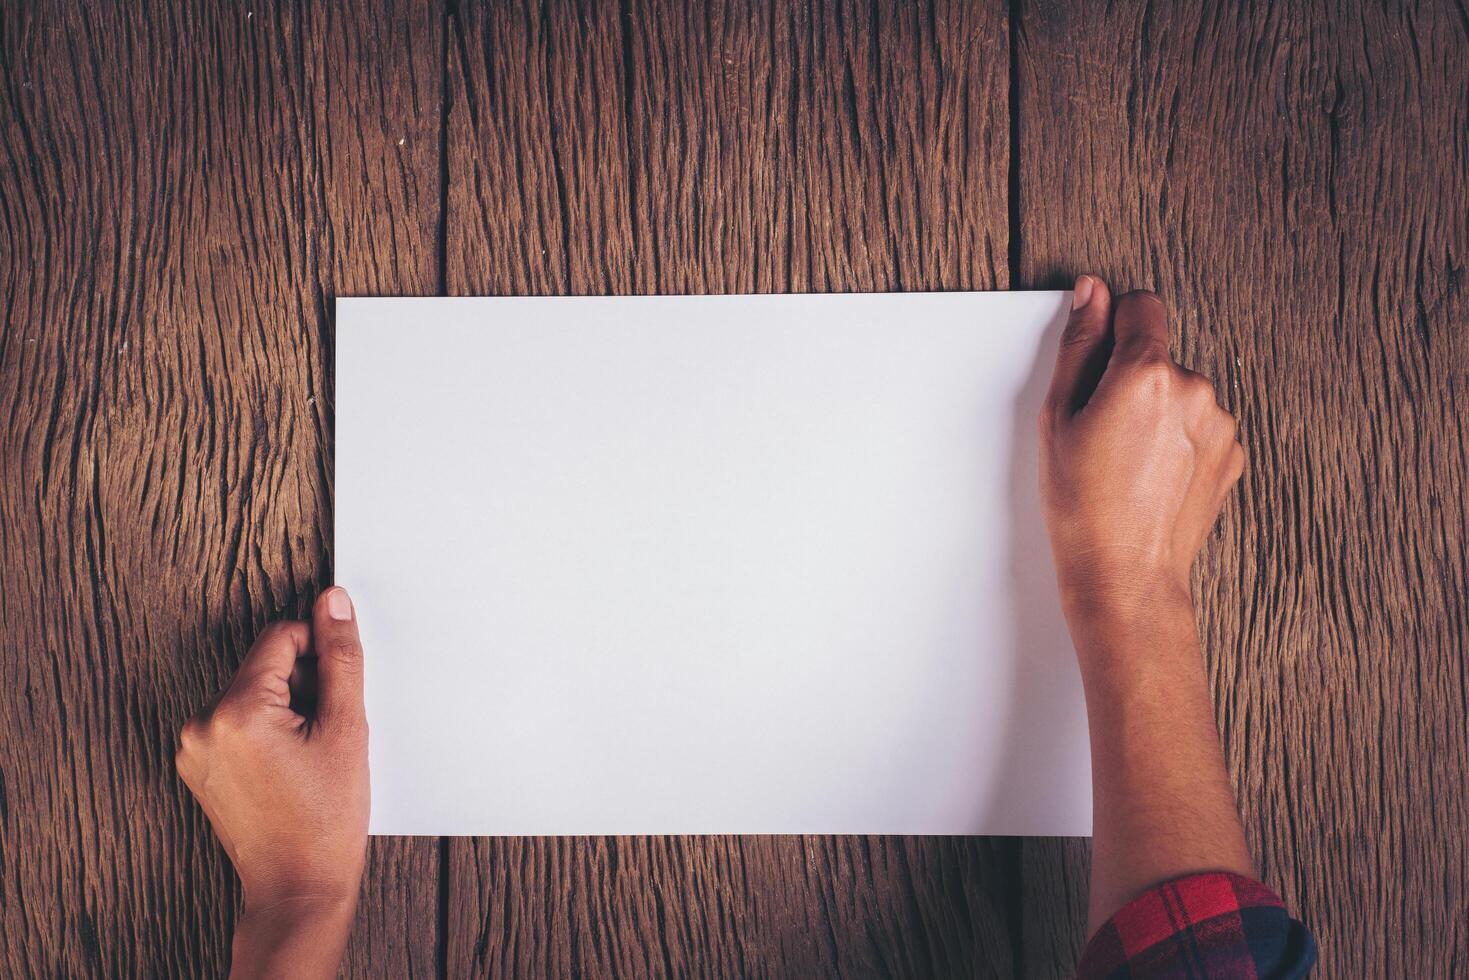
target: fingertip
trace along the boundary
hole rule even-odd
[[[1116,324],[1119,334],[1125,334],[1139,328],[1149,332],[1168,329],[1168,308],[1159,295],[1149,289],[1132,289],[1116,298]]]
[[[334,585],[327,588],[317,598],[313,612],[313,644],[319,657],[324,653],[332,653],[345,646],[352,647],[358,643],[358,626],[356,618],[355,605],[344,587]]]
[[[299,653],[304,652],[309,643],[309,630],[307,624],[298,620],[277,620],[267,624],[257,635],[255,642],[252,646],[290,646]]]
[[[1157,293],[1149,290],[1130,290],[1116,299],[1116,314],[1121,320],[1132,321],[1140,320],[1150,324],[1157,322],[1160,318],[1166,323],[1168,311],[1165,303]]]
[[[328,619],[338,622],[350,622],[354,616],[354,610],[352,601],[346,590],[339,586],[333,586],[324,592],[318,600],[318,604],[323,608]]]
[[[1077,277],[1072,296],[1072,307],[1063,335],[1063,343],[1083,342],[1088,343],[1097,341],[1108,332],[1112,301],[1107,285],[1098,277],[1090,274],[1083,274]]]
[[[1084,309],[1089,303],[1094,292],[1095,280],[1087,274],[1083,274],[1077,277],[1073,288],[1072,307],[1073,311]]]
[[[1105,288],[1095,277],[1085,275],[1078,277],[1072,293],[1072,306],[1061,334],[1062,347],[1071,346],[1078,342],[1092,342],[1106,329],[1108,316],[1108,305],[1105,294]]]
[[[1156,293],[1146,290],[1134,290],[1124,294],[1115,301],[1114,329],[1117,345],[1140,355],[1167,354],[1169,330],[1167,305]]]
[[[304,622],[283,620],[268,624],[257,636],[230,685],[232,689],[255,685],[272,676],[287,677],[297,658],[308,651],[310,644],[310,630]]]
[[[1084,315],[1089,319],[1097,315],[1105,315],[1110,307],[1112,299],[1108,286],[1102,278],[1093,274],[1083,273],[1076,277],[1072,293],[1072,310],[1074,315]]]

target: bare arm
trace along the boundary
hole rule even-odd
[[[1094,931],[1127,901],[1161,881],[1198,871],[1217,870],[1255,876],[1224,762],[1199,647],[1189,585],[1190,567],[1244,465],[1233,418],[1216,404],[1211,383],[1174,363],[1168,354],[1166,310],[1155,295],[1135,292],[1113,301],[1101,280],[1085,276],[1076,283],[1076,307],[1063,336],[1050,395],[1042,419],[1042,490],[1065,614],[1077,649],[1088,709],[1094,790],[1094,842],[1088,932]]]

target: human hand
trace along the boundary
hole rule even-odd
[[[1216,404],[1212,384],[1169,357],[1166,309],[1152,293],[1130,293],[1113,302],[1104,282],[1086,275],[1077,280],[1073,312],[1062,336],[1050,392],[1040,420],[1042,505],[1051,538],[1061,595],[1081,670],[1091,743],[1094,800],[1089,931],[1095,931],[1122,905],[1158,882],[1203,870],[1223,870],[1250,877],[1255,874],[1222,755],[1189,592],[1190,568],[1245,462],[1232,417]]]
[[[1073,312],[1063,334],[1051,388],[1041,418],[1041,496],[1067,616],[1099,610],[1135,612],[1140,604],[1159,600],[1189,603],[1188,572],[1244,464],[1244,451],[1235,438],[1235,419],[1216,403],[1213,386],[1204,376],[1178,366],[1168,354],[1167,309],[1154,293],[1129,292],[1114,303],[1104,282],[1084,275],[1077,280]]]
[[[283,971],[295,975],[334,975],[353,917],[365,859],[369,807],[368,736],[363,701],[363,658],[352,604],[345,590],[332,587],[317,600],[312,623],[278,621],[261,632],[232,681],[216,701],[183,727],[176,761],[178,771],[203,808],[240,877],[244,894],[244,911],[235,931],[235,975]]]

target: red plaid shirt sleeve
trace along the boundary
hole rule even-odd
[[[1316,961],[1316,942],[1304,925],[1290,917],[1278,895],[1257,881],[1230,873],[1206,873],[1187,876],[1156,886],[1123,907],[1089,940],[1078,970],[1079,980],[1223,980],[1283,980],[1304,977]]]

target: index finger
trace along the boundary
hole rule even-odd
[[[310,631],[306,624],[298,621],[279,621],[268,626],[259,634],[246,656],[229,687],[228,694],[260,692],[272,703],[289,706],[290,702],[289,680],[297,659],[307,654],[310,649]]]
[[[1152,356],[1169,357],[1168,340],[1168,311],[1162,300],[1154,293],[1147,291],[1132,291],[1116,300],[1113,325],[1116,354],[1124,360],[1142,359]]]

